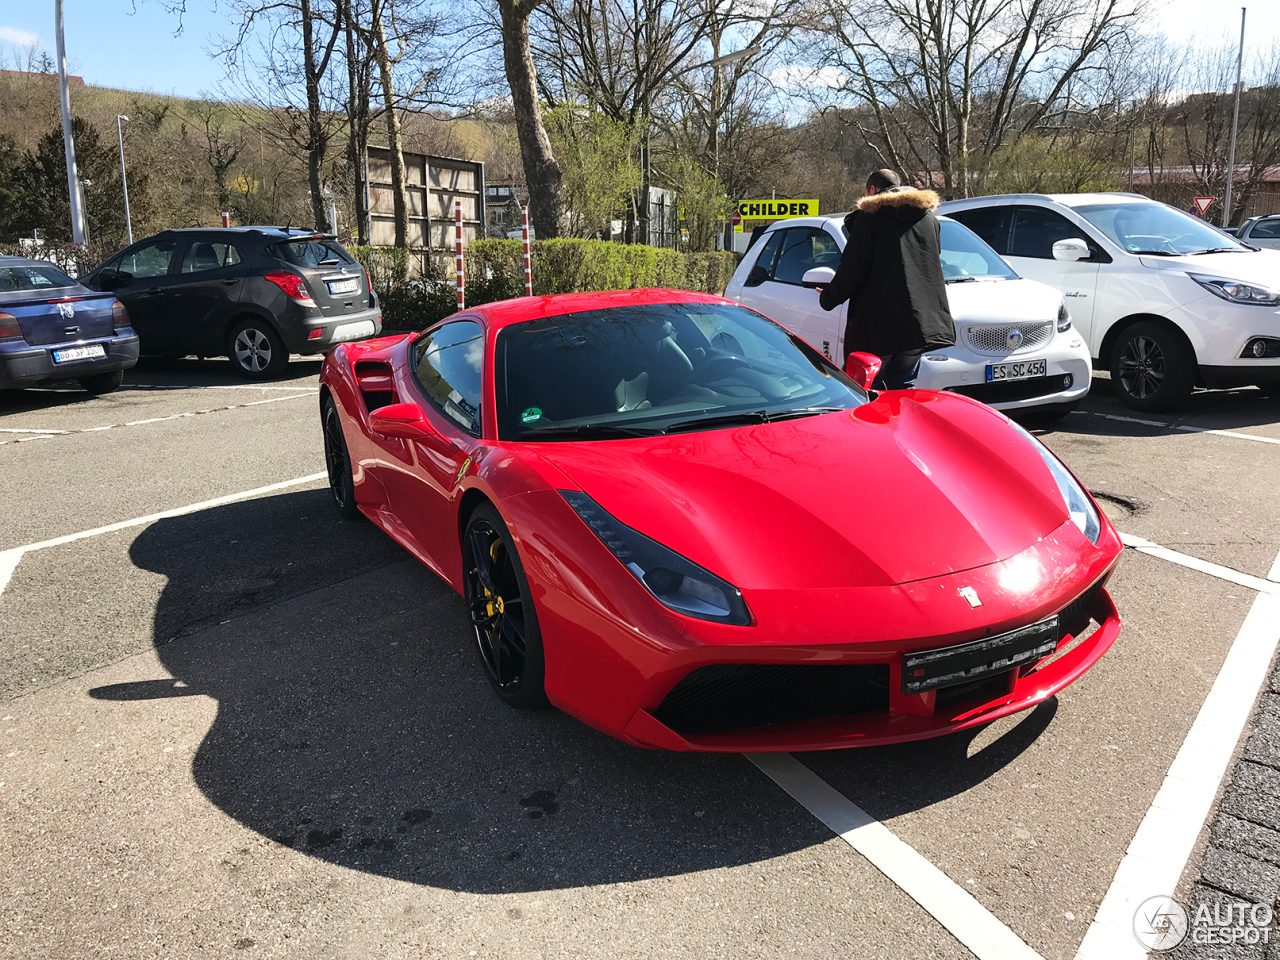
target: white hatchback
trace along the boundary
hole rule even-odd
[[[1092,370],[1087,345],[1074,329],[1062,295],[1047,285],[1021,277],[968,228],[945,217],[941,219],[942,265],[958,341],[954,346],[928,351],[922,358],[915,388],[948,390],[968,395],[1005,411],[1032,409],[1045,414],[1064,414],[1075,408],[1089,390]],[[822,310],[814,286],[829,281],[844,249],[846,234],[842,216],[790,219],[773,224],[751,244],[726,288],[725,295],[779,322],[838,363],[843,361],[847,303],[829,312]]]

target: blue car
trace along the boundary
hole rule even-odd
[[[107,393],[121,386],[124,371],[136,364],[139,354],[139,340],[132,328],[125,306],[111,293],[97,292],[77,283],[50,262],[11,256],[0,256],[0,389],[14,389],[73,380],[93,394]]]

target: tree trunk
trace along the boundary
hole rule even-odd
[[[321,179],[321,173],[327,144],[322,122],[319,85],[320,77],[317,69],[313,36],[313,16],[310,0],[302,0],[300,5],[308,120],[307,151],[308,180],[315,227],[318,231],[329,232],[330,228]]]
[[[368,108],[367,98],[363,96],[358,78],[360,60],[356,54],[356,31],[351,9],[351,0],[342,3],[342,15],[344,20],[348,70],[349,92],[347,107],[348,127],[348,158],[353,171],[354,209],[357,231],[357,245],[364,246],[369,243],[366,174],[365,160],[367,152]]]
[[[383,0],[372,0],[372,20],[375,57],[379,70],[384,99],[391,167],[392,181],[395,246],[408,249],[408,220],[407,177],[403,154],[400,120],[396,106],[394,87],[391,72],[391,58],[387,45],[382,16]],[[430,245],[429,233],[426,244]]]
[[[561,185],[562,175],[543,122],[536,87],[536,73],[530,46],[529,17],[536,3],[529,0],[499,0],[502,23],[504,66],[511,91],[517,131],[526,183],[529,195],[530,216],[538,239],[551,239],[559,236],[562,211]]]

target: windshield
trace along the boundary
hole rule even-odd
[[[1168,255],[1190,255],[1213,251],[1238,251],[1247,249],[1232,238],[1193,216],[1161,203],[1142,202],[1087,205],[1073,209],[1127,252],[1135,254]]]
[[[1018,279],[1016,272],[990,247],[972,231],[959,222],[940,218],[941,236],[941,258],[945,280],[949,282],[972,278],[979,279]]]
[[[37,291],[76,286],[75,282],[51,264],[46,265],[20,265],[0,267],[0,293]]]
[[[755,422],[857,407],[868,400],[866,393],[818,352],[761,315],[735,304],[684,303],[630,306],[552,317],[516,324],[501,330],[496,343],[494,367],[499,435],[502,440],[543,440],[601,438],[703,429],[734,425],[729,421]]]

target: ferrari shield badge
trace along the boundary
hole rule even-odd
[[[961,597],[968,603],[971,608],[980,607],[982,603],[975,589],[970,586],[960,587],[958,591]]]

